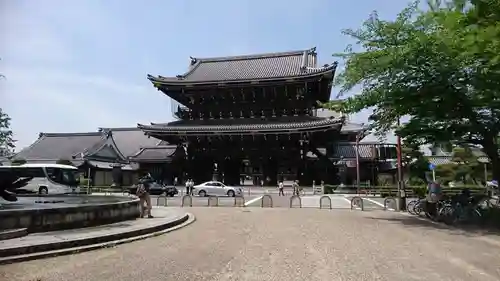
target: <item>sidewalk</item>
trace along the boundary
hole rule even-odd
[[[15,262],[50,256],[84,251],[133,241],[167,232],[180,225],[184,225],[194,220],[193,216],[184,210],[177,208],[154,207],[152,213],[155,217],[151,219],[144,218],[99,226],[59,231],[28,234],[27,236],[0,241],[0,264]]]

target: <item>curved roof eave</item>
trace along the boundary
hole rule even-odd
[[[231,80],[223,80],[201,81],[196,81],[184,80],[176,78],[159,78],[148,74],[148,78],[154,85],[158,84],[168,86],[174,86],[197,85],[206,85],[229,84],[247,83],[258,82],[268,82],[282,80],[301,79],[305,79],[318,76],[322,76],[327,74],[334,74],[336,69],[336,65],[334,64],[327,67],[323,70],[315,72],[302,75],[290,76],[276,77],[253,79]]]

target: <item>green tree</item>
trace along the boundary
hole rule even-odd
[[[429,161],[420,150],[418,144],[407,143],[403,143],[402,148],[402,161],[406,171],[407,177],[410,183],[427,183],[427,178],[426,176],[429,171]]]
[[[56,164],[65,165],[74,166],[74,165],[70,160],[66,159],[60,159],[56,161]]]
[[[10,118],[0,107],[0,156],[10,156],[12,153],[15,146],[15,141],[13,138],[13,133],[11,129],[10,128]]]
[[[494,177],[500,179],[500,163],[498,138],[500,131],[500,17],[499,0],[428,1],[435,6],[426,11],[418,10],[418,3],[414,3],[405,9],[392,21],[381,20],[374,12],[359,30],[345,30],[344,34],[353,37],[362,48],[359,53],[348,49],[345,53],[335,54],[345,60],[345,69],[338,76],[336,82],[341,88],[340,95],[358,85],[362,86],[362,93],[338,102],[328,103],[326,107],[349,113],[358,112],[363,109],[375,107],[370,118],[373,129],[381,135],[393,130],[406,141],[417,144],[450,143],[456,144],[479,145],[490,159]],[[404,116],[409,117],[409,121],[401,126],[395,126],[397,120]]]
[[[479,184],[484,178],[484,164],[479,162],[478,158],[470,147],[457,147],[453,149],[451,162],[446,164],[438,165],[436,168],[436,175],[441,181],[446,182],[452,181],[461,183],[465,185],[468,184]]]
[[[10,130],[10,122],[11,120],[9,116],[0,108],[0,156],[10,156],[12,153],[15,146],[14,143],[12,130]],[[5,78],[5,76],[4,75],[0,73],[0,78]]]

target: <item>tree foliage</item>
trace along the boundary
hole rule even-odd
[[[420,150],[418,144],[407,143],[403,143],[402,148],[402,158],[403,166],[406,167],[406,174],[411,184],[409,185],[413,185],[416,183],[427,183],[427,178],[426,176],[429,170],[429,161]]]
[[[458,147],[453,149],[452,158],[450,163],[439,165],[436,168],[436,175],[442,182],[458,182],[464,184],[477,184],[484,181],[484,164],[478,161],[478,158],[470,147]]]
[[[13,134],[11,130],[10,129],[10,122],[11,120],[9,116],[0,108],[0,157],[3,156],[10,156],[15,146],[14,144],[15,142],[13,138]],[[5,78],[5,76],[4,75],[0,73],[0,78]]]
[[[15,141],[13,138],[13,133],[11,129],[10,128],[10,118],[0,107],[0,156],[10,156],[15,146]]]
[[[418,8],[418,1],[412,4],[401,12],[394,21],[384,21],[374,12],[359,30],[345,30],[344,34],[353,37],[362,48],[361,52],[347,51],[341,54],[335,54],[345,60],[345,69],[338,76],[336,82],[341,88],[341,94],[358,85],[362,86],[361,93],[352,97],[325,105],[330,108],[348,113],[354,113],[367,108],[375,107],[370,120],[373,129],[378,133],[384,134],[392,129],[409,143],[424,144],[451,142],[458,144],[480,145],[491,160],[495,177],[500,178],[500,168],[498,138],[500,131],[500,0],[474,0],[442,1],[429,1],[430,10],[423,11]],[[397,120],[404,116],[409,117],[409,121],[401,126],[395,126]]]

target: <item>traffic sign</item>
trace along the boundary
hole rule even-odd
[[[436,167],[437,166],[431,163],[429,163],[429,167],[428,165],[429,170],[434,170]]]

